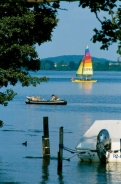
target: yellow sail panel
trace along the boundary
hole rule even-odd
[[[86,67],[92,67],[92,63],[86,63]]]
[[[83,66],[84,64],[82,59],[82,62],[81,62],[77,71],[76,74],[77,77],[81,77],[83,74]]]

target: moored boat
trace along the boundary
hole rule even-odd
[[[121,120],[98,120],[94,122],[94,123],[82,137],[79,142],[77,146],[76,145],[76,150],[78,157],[80,161],[89,162],[99,162],[103,163],[112,162],[121,162]]]

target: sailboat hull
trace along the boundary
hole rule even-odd
[[[87,83],[92,82],[90,83],[94,82],[97,82],[97,80],[86,80],[74,79],[76,80],[72,80],[72,82],[80,82],[82,83],[89,82]]]

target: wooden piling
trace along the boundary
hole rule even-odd
[[[60,127],[59,132],[59,146],[58,159],[58,168],[57,169],[59,175],[62,171],[62,167],[63,153],[63,127]]]
[[[49,132],[48,121],[48,117],[43,117],[43,127],[44,133],[44,137],[49,138]]]
[[[50,148],[49,133],[48,118],[49,117],[43,117],[43,128],[44,136],[42,136],[42,141],[43,153],[43,157],[50,157]]]
[[[120,155],[121,153],[121,138],[120,140]]]

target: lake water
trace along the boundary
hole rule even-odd
[[[121,183],[121,165],[117,163],[108,164],[104,166],[97,163],[79,163],[78,158],[69,152],[63,151],[64,160],[63,161],[63,170],[62,175],[57,175],[57,153],[59,150],[59,128],[63,125],[64,135],[64,146],[65,146],[74,150],[81,137],[96,120],[111,120],[121,119],[121,72],[94,72],[94,79],[98,79],[98,83],[72,83],[70,78],[75,77],[75,72],[51,71],[41,71],[31,75],[42,76],[46,76],[50,78],[49,82],[42,83],[36,87],[22,87],[19,83],[13,88],[18,94],[13,101],[9,102],[8,107],[0,106],[0,119],[4,121],[4,126],[0,130],[0,143],[1,147],[0,152],[0,183],[25,184],[69,184],[81,183],[92,184],[116,184]],[[51,99],[51,94],[56,94],[62,99],[68,100],[68,104],[63,106],[29,105],[25,104],[25,97],[33,95],[36,96],[40,95],[43,99]],[[50,149],[51,155],[50,163],[49,161],[47,165],[42,158],[42,155],[43,118],[44,117],[48,117],[49,123]],[[29,143],[26,147],[21,144],[26,141]],[[70,161],[65,160],[71,157]]]

